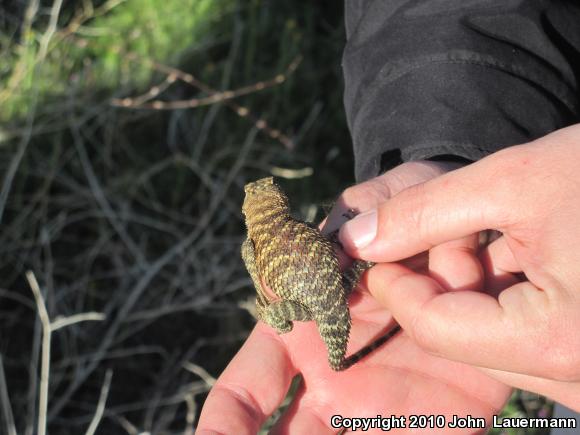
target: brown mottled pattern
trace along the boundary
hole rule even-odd
[[[256,288],[257,296],[257,317],[281,333],[292,331],[292,321],[315,321],[321,336],[327,348],[330,367],[335,370],[343,370],[351,366],[393,336],[401,328],[397,327],[346,359],[346,351],[351,325],[347,298],[358,282],[363,272],[374,264],[358,260],[344,275],[340,270],[338,260],[330,241],[315,228],[290,216],[288,199],[270,177],[245,185],[246,195],[242,210],[245,216],[248,235],[242,247],[242,256]],[[271,298],[262,287],[263,281],[278,298]]]

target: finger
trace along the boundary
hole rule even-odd
[[[580,382],[568,382],[556,381],[539,377],[490,369],[481,369],[483,372],[505,384],[518,388],[544,395],[553,399],[573,410],[580,412]]]
[[[444,243],[433,248],[429,252],[429,275],[433,278],[448,291],[454,291],[467,289],[476,291],[481,290],[483,283],[484,276],[482,267],[477,256],[477,252],[479,248],[479,239],[478,235],[472,235],[464,238]]]
[[[200,418],[197,433],[202,434],[225,433],[241,433],[256,434],[267,417],[274,412],[283,400],[296,372],[292,365],[284,345],[271,329],[259,323],[254,329],[243,346],[219,378],[206,399]]]
[[[558,355],[564,359],[561,352],[556,349],[549,319],[553,316],[545,293],[540,291],[529,283],[520,283],[501,293],[499,301],[488,295],[472,291],[448,292],[435,280],[430,277],[415,273],[397,264],[378,264],[367,272],[365,283],[371,294],[389,310],[407,333],[411,335],[414,341],[427,351],[446,358],[479,366],[549,377],[558,363]],[[560,331],[561,339],[570,342],[572,333],[565,335],[565,331]],[[542,349],[551,349],[543,353]]]
[[[515,258],[507,242],[506,238],[502,236],[487,246],[482,252],[483,256],[485,256],[487,262],[486,266],[489,271],[495,274],[508,273],[518,273],[522,272],[522,269]]]
[[[329,233],[336,230],[345,222],[352,218],[352,214],[358,214],[374,208],[392,196],[390,188],[384,177],[377,177],[346,189],[338,199],[324,222],[323,229],[323,233]]]
[[[520,280],[516,274],[523,271],[515,259],[507,243],[505,237],[500,237],[485,248],[480,254],[480,259],[484,272],[486,278],[485,283],[486,292],[491,295],[497,297],[501,291],[515,284]]]
[[[353,216],[348,217],[350,211],[354,211],[357,215],[377,206],[408,187],[424,182],[461,166],[459,163],[423,161],[414,161],[402,164],[377,177],[346,189],[340,197],[328,216],[325,232],[334,231]]]
[[[517,154],[519,146],[512,149],[504,150],[463,168],[445,174],[424,183],[413,186],[399,193],[373,210],[361,214],[342,225],[339,235],[341,241],[348,253],[352,256],[378,262],[396,261],[429,249],[442,243],[468,236],[487,229],[502,229],[513,222],[522,201],[512,201],[517,192],[514,186],[521,185],[521,180],[514,178],[514,172],[521,176],[524,169],[517,168],[518,161],[523,159]],[[525,168],[525,163],[520,164]]]

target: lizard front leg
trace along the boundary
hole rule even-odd
[[[293,321],[309,321],[313,319],[312,315],[306,307],[296,302],[287,300],[274,301],[267,306],[258,308],[258,315],[260,319],[273,328],[280,334],[290,332],[293,328]]]
[[[293,301],[285,300],[269,302],[263,291],[261,280],[259,276],[256,264],[254,244],[248,237],[243,243],[241,250],[242,258],[253,282],[257,294],[256,305],[256,317],[275,329],[280,334],[289,332],[293,329],[292,321],[307,321],[312,320],[312,316],[309,310],[304,306]]]
[[[342,274],[343,287],[347,298],[357,286],[364,272],[372,267],[377,263],[358,259],[360,260],[354,260],[351,266],[346,270]]]
[[[242,259],[255,287],[257,299],[256,300],[256,313],[259,319],[260,317],[260,312],[268,305],[268,301],[264,294],[263,294],[261,281],[257,270],[254,245],[251,239],[246,238],[242,244],[241,251]]]

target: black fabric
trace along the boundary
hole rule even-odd
[[[503,147],[526,142],[580,120],[580,1],[516,0],[345,0],[347,41],[343,57],[345,85],[344,102],[355,151],[356,175],[358,182],[370,178],[400,162],[449,155],[468,160],[476,160]]]

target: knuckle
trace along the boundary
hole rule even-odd
[[[387,199],[391,196],[389,186],[381,181],[380,176],[362,183],[346,188],[340,197],[346,204],[357,205],[363,198],[367,204],[371,198],[375,203],[379,203]]]
[[[340,196],[339,199],[341,199],[348,203],[349,202],[358,195],[357,191],[359,191],[361,186],[359,185],[354,185],[356,186],[351,186],[346,188]]]
[[[397,207],[395,211],[405,217],[409,224],[409,227],[415,229],[420,240],[427,242],[429,237],[435,228],[436,224],[436,216],[430,213],[429,198],[426,188],[424,184],[418,184],[408,188],[403,192],[404,200],[400,202],[401,207]]]

